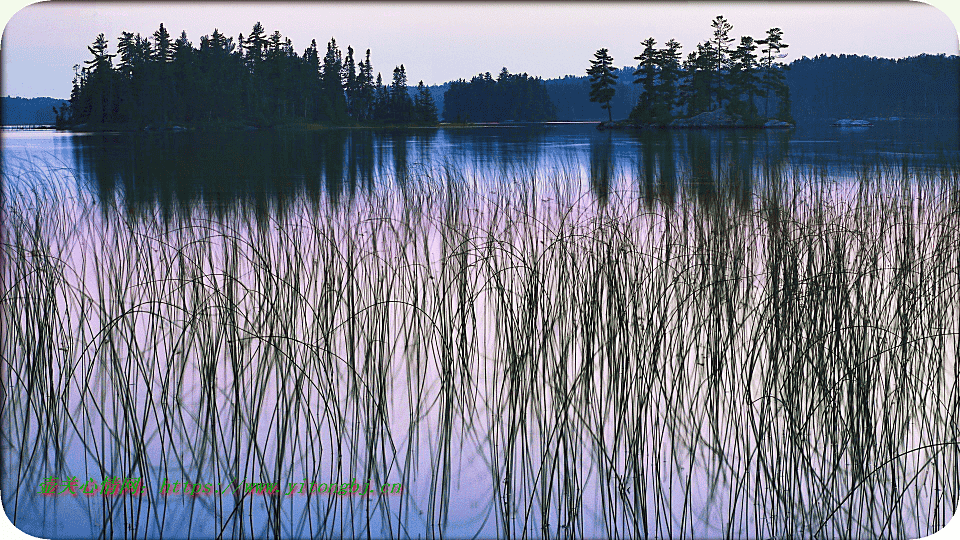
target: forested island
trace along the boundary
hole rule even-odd
[[[402,64],[395,67],[388,87],[379,73],[374,75],[369,48],[358,62],[353,47],[347,47],[345,57],[333,37],[322,56],[314,39],[301,56],[278,30],[269,35],[258,21],[247,36],[228,37],[216,30],[200,39],[199,47],[194,47],[184,32],[174,40],[162,23],[151,39],[124,31],[118,41],[117,54],[110,54],[107,40],[101,33],[88,49],[94,57],[77,66],[69,106],[58,111],[57,126],[81,129],[149,128],[204,124],[208,125],[260,127],[290,124],[307,125],[387,125],[436,124],[438,115],[433,99],[421,81],[412,97],[408,91],[406,70]]]
[[[790,89],[785,80],[786,67],[781,60],[785,55],[782,51],[788,47],[779,28],[771,28],[762,40],[743,35],[736,47],[731,36],[733,25],[722,16],[717,16],[712,23],[713,33],[710,39],[701,43],[681,62],[681,44],[672,38],[659,49],[653,36],[643,42],[644,49],[635,59],[640,61],[634,73],[633,83],[640,86],[641,93],[627,120],[614,123],[610,104],[615,94],[618,75],[614,70],[613,59],[604,47],[596,52],[587,72],[590,78],[590,101],[598,103],[608,114],[609,126],[614,127],[788,127],[792,124]]]

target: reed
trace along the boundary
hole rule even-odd
[[[960,181],[956,162],[925,166],[877,161],[840,176],[826,166],[676,171],[681,181],[668,198],[652,199],[650,186],[637,187],[631,173],[604,163],[606,196],[598,201],[575,188],[600,182],[572,166],[546,176],[520,165],[480,179],[458,163],[435,170],[412,167],[336,204],[303,195],[264,208],[184,206],[179,212],[129,212],[121,199],[100,202],[81,192],[39,192],[5,181],[2,312],[4,492],[12,521],[40,536],[208,537],[663,537],[926,536],[946,524],[958,505],[958,352],[960,348]],[[41,497],[35,491],[49,477],[143,477],[144,496]],[[290,483],[349,482],[402,483],[403,494],[360,497],[285,494]],[[162,479],[217,483],[272,482],[284,487],[274,495],[221,489],[209,496],[160,496]],[[752,174],[753,194],[734,188]]]

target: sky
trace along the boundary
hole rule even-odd
[[[385,3],[381,2],[345,3],[200,3],[50,2],[26,6],[26,0],[0,0],[0,20],[6,21],[0,52],[2,67],[1,95],[68,98],[75,67],[92,57],[87,49],[99,33],[105,33],[113,53],[122,30],[151,36],[161,22],[174,37],[184,30],[195,46],[216,28],[232,38],[247,33],[258,20],[270,34],[275,30],[289,38],[300,55],[314,38],[322,52],[332,36],[345,54],[348,44],[354,47],[358,60],[369,47],[374,70],[389,79],[395,65],[404,64],[410,83],[437,84],[507,67],[510,72],[551,78],[584,74],[596,49],[608,48],[616,66],[634,65],[646,37],[654,37],[660,45],[672,37],[682,43],[684,55],[711,35],[710,22],[722,14],[733,24],[732,36],[762,37],[772,26],[782,28],[788,61],[818,54],[857,54],[896,58],[921,54],[958,54],[958,36],[953,21],[960,21],[960,12],[951,0],[931,0],[934,6],[913,2],[776,2],[698,3],[677,2],[587,3]]]

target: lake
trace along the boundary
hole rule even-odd
[[[946,525],[960,502],[956,417],[960,410],[960,158],[957,123],[879,120],[870,128],[803,127],[793,130],[681,130],[597,131],[592,123],[289,132],[66,133],[46,131],[3,132],[3,495],[9,519],[28,534],[44,537],[538,537],[922,537]],[[188,482],[190,494],[167,487]]]

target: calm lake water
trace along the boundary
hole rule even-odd
[[[592,124],[505,125],[471,128],[396,130],[330,130],[317,132],[145,133],[72,134],[37,131],[4,133],[5,170],[22,171],[29,162],[41,178],[29,180],[29,185],[43,185],[43,174],[50,170],[69,173],[80,188],[108,201],[121,192],[127,204],[168,208],[172,204],[220,206],[286,201],[301,195],[329,198],[334,204],[385,183],[400,185],[412,178],[464,177],[489,185],[548,175],[587,176],[595,181],[587,186],[597,198],[604,199],[611,180],[630,179],[637,189],[672,189],[685,181],[729,182],[731,169],[748,169],[750,182],[756,180],[758,168],[787,166],[828,167],[835,176],[877,162],[915,166],[955,160],[958,152],[958,129],[954,122],[880,121],[871,128],[835,128],[824,125],[791,130],[691,130],[597,131]],[[20,172],[7,175],[7,181],[17,182]]]
[[[5,511],[19,528],[40,537],[650,537],[925,536],[945,525],[960,502],[957,437],[960,408],[960,159],[957,124],[902,120],[854,130],[822,126],[785,130],[597,131],[592,124],[515,125],[433,129],[71,134],[48,131],[3,132],[3,487]],[[49,477],[101,482],[108,477],[142,479],[142,493],[43,495]],[[400,493],[312,494],[302,486],[354,482],[364,486],[402,485]],[[189,496],[160,494],[164,481],[210,485],[210,492]],[[237,490],[251,483],[277,485],[277,493]]]

